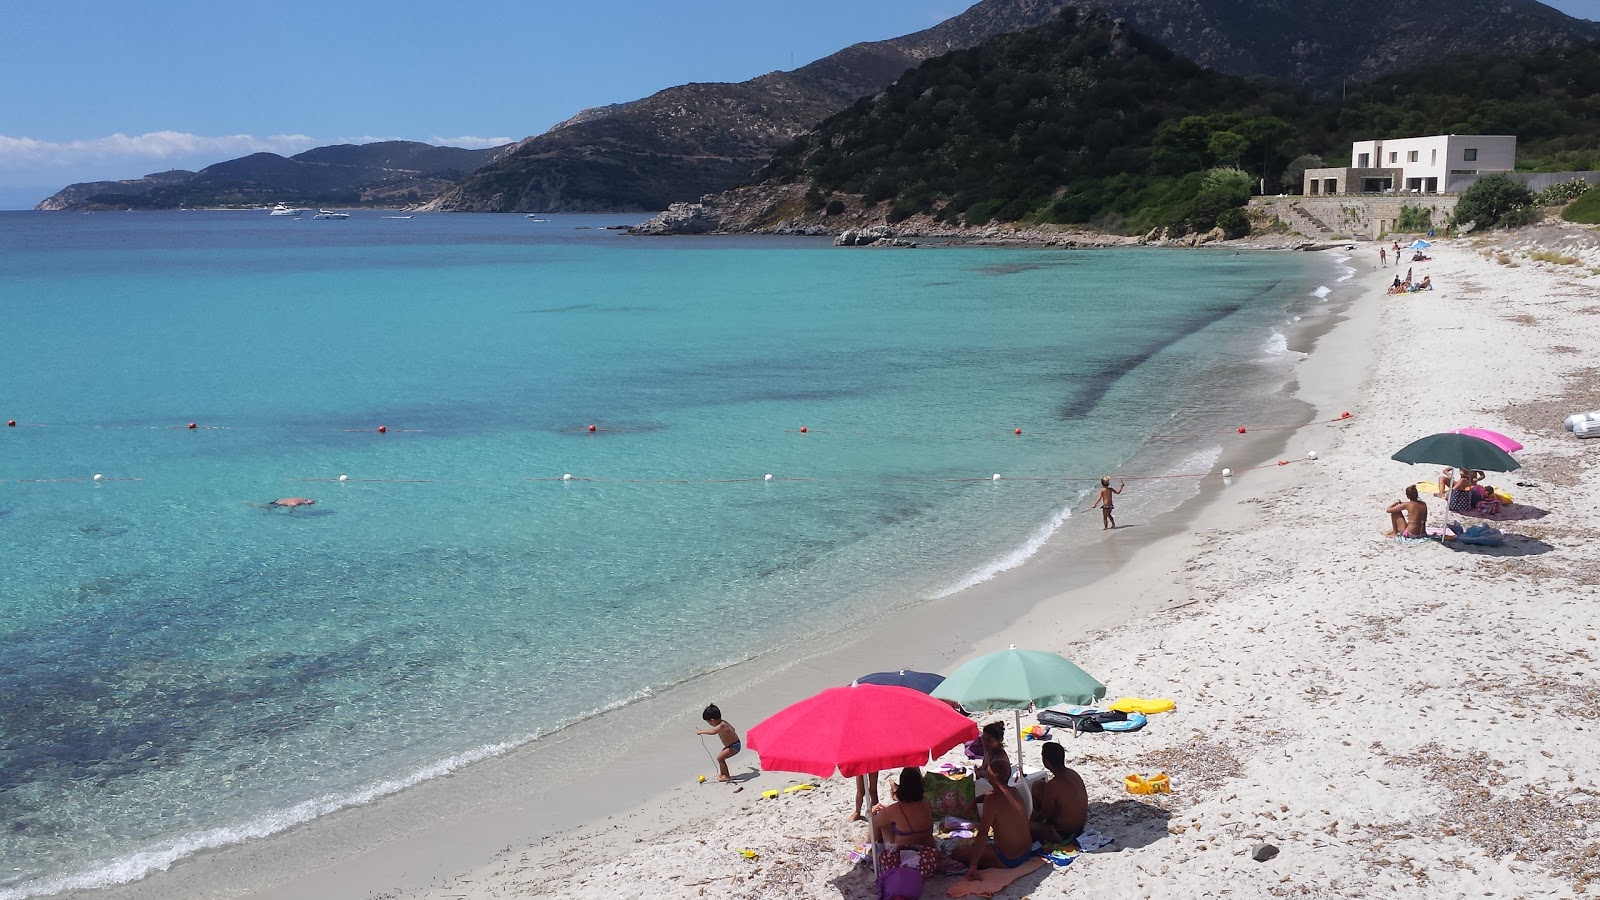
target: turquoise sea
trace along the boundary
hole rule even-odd
[[[1260,422],[1292,369],[1285,324],[1317,305],[1339,271],[1309,254],[978,249],[842,250],[813,239],[638,239],[602,229],[618,217],[394,216],[369,210],[344,221],[291,220],[259,213],[0,213],[0,422],[0,516],[0,900],[137,878],[199,849],[254,837],[415,782],[698,673],[760,654],[810,632],[957,589],[1019,562],[1045,541],[1097,539],[1099,524],[1065,514],[1092,477],[1139,461],[1150,475],[1209,471],[1232,425]],[[1119,515],[1154,517],[1187,497],[1194,480],[1165,479],[1119,503]],[[316,499],[310,509],[261,508],[281,496]]]

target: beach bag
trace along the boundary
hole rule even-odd
[[[930,803],[935,820],[950,816],[967,820],[976,820],[978,816],[974,779],[969,776],[954,778],[938,773],[926,773],[923,777],[925,799]]]
[[[877,881],[879,900],[920,900],[924,886],[924,877],[917,867],[896,866],[883,869],[879,874]]]
[[[1451,490],[1448,495],[1448,509],[1453,512],[1463,513],[1470,512],[1473,508],[1474,502],[1470,491],[1456,490]]]

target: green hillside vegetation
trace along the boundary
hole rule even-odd
[[[979,226],[992,220],[1085,223],[1116,230],[1143,230],[1163,224],[1201,231],[1247,200],[1255,177],[1235,169],[1280,171],[1302,151],[1296,122],[1308,101],[1288,87],[1209,72],[1134,32],[1117,39],[1106,17],[1068,10],[1050,26],[1002,37],[925,62],[876,97],[863,99],[778,154],[760,176],[787,182],[809,177],[815,186],[814,207],[824,191],[862,195],[867,202],[893,201],[890,221],[929,212],[938,220]],[[1242,213],[1224,217],[1232,232],[1245,228]]]
[[[779,152],[757,179],[813,185],[806,202],[813,212],[827,211],[841,193],[888,205],[890,223],[924,212],[938,221],[974,226],[996,221],[1087,225],[1105,230],[1137,232],[1159,226],[1199,231],[1219,224],[1232,236],[1248,229],[1241,207],[1263,179],[1269,192],[1298,191],[1299,173],[1319,156],[1331,165],[1345,165],[1353,138],[1453,133],[1518,133],[1528,166],[1544,171],[1600,166],[1600,45],[1549,51],[1527,59],[1454,59],[1318,99],[1271,81],[1226,76],[1198,67],[1137,32],[1116,36],[1106,16],[1067,11],[1049,26],[996,38],[925,62],[876,97],[862,99]]]
[[[1593,225],[1600,224],[1600,190],[1591,189],[1581,195],[1573,202],[1563,209],[1562,216],[1565,220],[1576,223]]]
[[[1509,134],[1518,136],[1518,170],[1536,172],[1600,170],[1600,42],[1587,45],[1548,50],[1532,56],[1517,58],[1499,56],[1455,57],[1366,83],[1349,85],[1342,108],[1337,111],[1324,154],[1330,165],[1349,164],[1349,140],[1381,136],[1417,136],[1435,134]],[[1336,98],[1323,104],[1337,107]]]

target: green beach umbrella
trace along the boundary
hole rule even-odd
[[[1438,433],[1416,440],[1393,455],[1392,459],[1409,464],[1422,463],[1498,472],[1509,472],[1520,468],[1520,464],[1508,453],[1490,442],[1474,436],[1454,433]]]
[[[1008,649],[973,659],[952,672],[931,694],[935,698],[953,701],[968,709],[1016,709],[1018,753],[1017,761],[1018,773],[1022,771],[1020,711],[1028,708],[1066,703],[1086,705],[1106,696],[1106,687],[1073,663],[1054,653],[1018,649],[1013,645]]]

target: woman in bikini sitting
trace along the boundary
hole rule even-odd
[[[897,784],[891,784],[890,793],[895,802],[873,806],[871,820],[874,838],[888,847],[919,851],[918,869],[925,879],[940,874],[945,864],[944,856],[937,848],[933,833],[933,813],[931,805],[925,798],[922,771],[915,767],[905,767],[900,773]]]
[[[1391,529],[1384,534],[1390,537],[1422,538],[1427,536],[1426,525],[1428,510],[1426,504],[1420,501],[1416,485],[1406,485],[1404,499],[1391,504],[1386,510],[1390,517]]]

